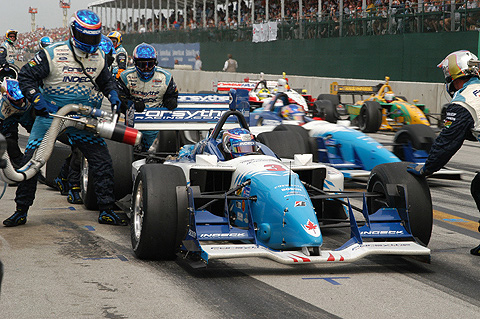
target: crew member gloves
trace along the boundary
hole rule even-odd
[[[38,93],[34,96],[33,103],[34,107],[35,115],[44,117],[48,118],[49,117],[49,113],[55,113],[58,109],[56,106],[46,101],[40,93]]]
[[[407,166],[407,172],[417,176],[425,176],[427,175],[425,171],[424,166],[423,164],[418,164],[412,163]]]
[[[111,104],[112,110],[112,112],[120,113],[121,111],[120,107],[121,103],[117,91],[113,90],[109,92],[108,98]]]

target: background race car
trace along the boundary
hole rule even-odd
[[[353,178],[369,176],[371,170],[378,164],[405,161],[421,164],[425,163],[430,148],[436,136],[430,127],[420,124],[403,126],[395,135],[392,143],[393,153],[381,144],[364,133],[349,127],[349,121],[337,121],[337,123],[331,123],[319,118],[309,118],[303,110],[301,106],[289,103],[287,96],[282,93],[277,93],[273,98],[266,100],[263,106],[254,110],[250,114],[250,122],[251,130],[258,134],[258,139],[276,152],[280,156],[286,158],[293,158],[295,152],[313,154],[314,161],[328,164],[342,171],[346,178]],[[303,137],[303,142],[297,144],[295,151],[289,146],[283,131],[292,131]],[[435,174],[435,177],[459,178],[463,171],[444,168]]]
[[[326,121],[335,122],[343,115],[347,115],[352,124],[358,126],[363,132],[367,133],[375,132],[379,130],[391,131],[399,129],[405,125],[412,124],[422,124],[430,127],[430,123],[428,119],[429,111],[424,105],[415,100],[413,104],[408,102],[406,98],[402,96],[396,96],[389,83],[389,77],[385,77],[385,84],[380,84],[376,86],[363,86],[341,85],[334,81],[330,87],[330,94],[320,94],[315,102],[317,106],[325,115]],[[350,103],[346,102],[344,96],[351,96],[352,102]],[[360,96],[360,100],[356,100],[356,96]],[[365,94],[369,97],[364,98]]]

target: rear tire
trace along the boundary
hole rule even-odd
[[[381,107],[379,103],[374,101],[366,101],[362,107],[358,116],[358,120],[359,126],[361,131],[365,133],[374,133],[378,131],[381,125],[382,121],[382,114]]]
[[[340,115],[339,115],[335,105],[330,101],[328,100],[317,100],[314,102],[315,108],[315,110],[320,116],[323,115],[325,116],[325,120],[331,123],[335,123],[340,119]]]
[[[132,178],[133,146],[108,140],[106,140],[111,158],[114,172],[114,194],[115,200],[119,200],[132,192],[132,187],[133,183]],[[81,195],[85,207],[90,210],[98,210],[97,197],[95,191],[93,182],[94,178],[93,174],[88,170],[88,162],[82,154],[81,163],[81,181],[80,185],[81,189]]]
[[[406,157],[404,153],[404,147],[410,143],[415,150],[423,150],[428,153],[436,137],[436,135],[432,128],[426,125],[422,124],[412,124],[410,125],[406,125],[399,131],[395,134],[394,141],[393,152],[397,157],[403,161],[405,161]]]
[[[186,180],[182,169],[176,166],[156,164],[146,164],[141,167],[135,182],[134,192],[132,202],[131,239],[133,249],[136,256],[141,259],[156,260],[173,260],[186,233],[188,221],[187,205],[186,198],[180,199],[177,195],[177,186],[186,187]]]
[[[433,221],[433,211],[430,192],[428,184],[424,177],[415,176],[407,172],[406,168],[409,163],[405,162],[396,162],[377,165],[371,172],[367,185],[367,191],[383,194],[382,198],[367,198],[367,205],[370,213],[374,213],[379,209],[385,207],[390,207],[394,208],[399,205],[395,202],[395,197],[387,194],[387,184],[403,184],[406,188],[410,226],[413,236],[426,246],[429,242],[431,236]]]

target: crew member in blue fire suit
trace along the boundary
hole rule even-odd
[[[143,43],[136,46],[133,53],[134,67],[127,68],[120,76],[121,86],[127,95],[137,101],[143,101],[147,108],[165,107],[169,110],[173,110],[177,107],[178,91],[177,87],[170,72],[157,66],[157,53],[154,47],[145,43]],[[142,131],[142,151],[147,151],[153,143],[159,131]],[[127,115],[127,120],[132,121],[132,119]],[[127,111],[126,114],[133,114]]]
[[[441,169],[461,147],[465,140],[479,140],[480,130],[480,78],[479,70],[480,62],[476,56],[470,52],[465,50],[450,53],[438,66],[443,70],[445,78],[447,92],[452,96],[452,101],[447,107],[444,127],[434,142],[430,150],[425,165],[419,164],[411,164],[407,167],[407,171],[415,175],[423,176],[427,176]],[[477,174],[471,182],[471,193],[480,212],[480,173]],[[470,250],[473,255],[480,256],[480,245]]]
[[[101,38],[101,23],[99,17],[92,11],[83,9],[75,12],[70,21],[70,39],[66,41],[55,43],[39,51],[21,70],[19,76],[20,87],[26,98],[33,103],[37,117],[33,126],[26,149],[23,163],[27,163],[32,157],[34,152],[39,146],[52,122],[52,117],[48,113],[55,113],[63,106],[72,103],[94,106],[98,106],[99,90],[107,97],[114,108],[119,107],[120,103],[116,85],[105,61],[103,50],[98,50]],[[112,161],[104,140],[94,134],[69,127],[66,132],[71,143],[80,149],[89,162],[89,169],[93,170],[95,192],[100,210],[98,222],[107,224],[120,225],[127,225],[126,219],[121,217],[114,212],[113,173]],[[36,189],[37,175],[29,180],[24,181],[19,184],[16,194],[16,210],[14,214],[3,222],[5,226],[18,226],[26,223],[28,209],[33,203]],[[41,92],[38,85],[43,81],[43,91]]]

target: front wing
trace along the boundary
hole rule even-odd
[[[253,244],[231,245],[220,245],[216,244],[212,245],[206,244],[201,244],[202,256],[206,261],[217,259],[234,258],[261,257],[270,259],[283,264],[313,263],[348,262],[353,262],[370,255],[395,255],[430,256],[430,249],[414,242],[401,242],[371,242],[355,243],[347,247],[336,250],[331,250],[321,251],[320,256],[313,256],[306,254],[302,251],[276,251],[263,246]]]

